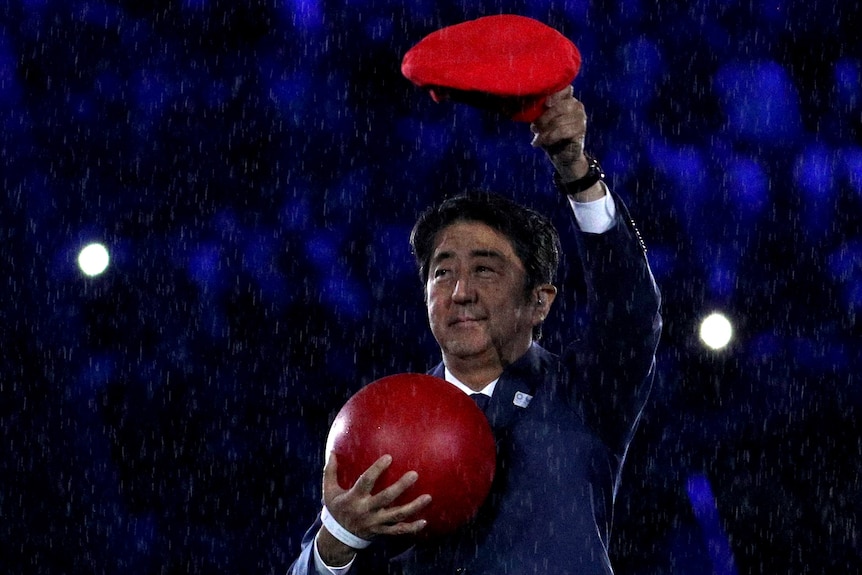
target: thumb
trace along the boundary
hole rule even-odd
[[[573,85],[567,85],[563,89],[548,96],[545,102],[545,107],[548,108],[552,107],[561,102],[572,97],[573,97]]]
[[[324,504],[346,491],[338,484],[338,473],[337,458],[334,451],[330,451],[327,455],[323,473],[323,494]]]

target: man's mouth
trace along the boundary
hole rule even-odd
[[[450,325],[467,325],[477,323],[484,318],[468,317],[457,317],[450,322]]]

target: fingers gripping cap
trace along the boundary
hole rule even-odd
[[[484,17],[443,28],[428,35],[406,53],[402,62],[402,74],[417,86],[427,89],[436,102],[448,98],[502,113],[519,121],[533,121],[541,114],[546,97],[563,89],[573,81],[580,68],[581,56],[575,45],[559,32],[534,19],[516,15],[497,15]]]

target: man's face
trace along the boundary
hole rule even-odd
[[[543,320],[547,307],[537,304],[541,291],[527,295],[525,291],[526,272],[511,243],[504,235],[483,223],[472,221],[458,221],[438,232],[430,261],[426,289],[426,299],[430,326],[448,365],[450,361],[487,363],[494,360],[504,367],[525,353],[532,340],[532,328]]]

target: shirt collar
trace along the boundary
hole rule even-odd
[[[469,395],[476,393],[481,393],[490,397],[492,396],[499,378],[494,380],[488,384],[481,390],[477,392],[462,382],[449,371],[448,368],[444,368],[444,372],[445,380],[453,385],[465,393]]]

